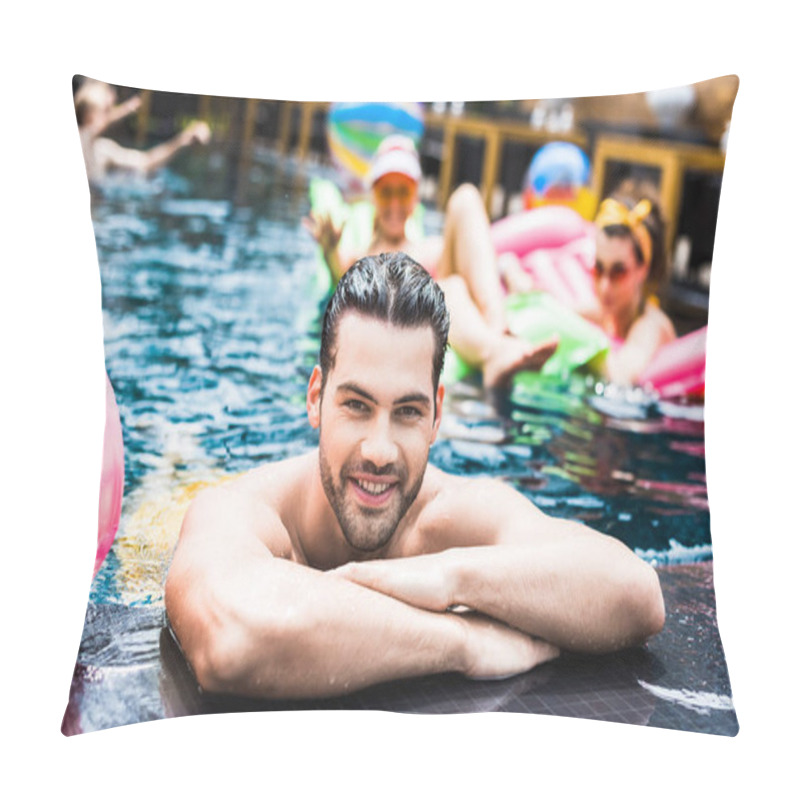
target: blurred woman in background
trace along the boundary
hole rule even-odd
[[[667,315],[660,309],[655,295],[649,293],[648,286],[657,282],[665,267],[664,224],[657,205],[651,199],[642,199],[637,202],[625,197],[605,199],[601,204],[596,219],[596,252],[594,270],[594,286],[596,302],[591,308],[581,310],[582,315],[599,325],[616,345],[605,360],[604,377],[614,383],[625,384],[635,383],[661,346],[675,339],[675,329]]]

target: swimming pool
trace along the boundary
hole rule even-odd
[[[232,153],[188,153],[175,170],[146,183],[110,182],[93,196],[93,216],[101,274],[107,370],[119,401],[124,435],[126,488],[118,536],[91,588],[84,629],[62,729],[68,735],[143,721],[198,713],[299,708],[375,709],[429,713],[492,711],[556,714],[731,735],[738,730],[715,612],[705,471],[702,405],[661,403],[639,391],[615,392],[583,376],[542,381],[532,395],[515,390],[510,398],[488,398],[476,382],[448,387],[445,414],[430,461],[446,470],[506,479],[550,514],[578,519],[619,538],[658,566],[668,614],[664,631],[643,647],[591,659],[570,656],[506,681],[474,682],[457,675],[440,675],[376,686],[352,695],[320,701],[281,702],[203,695],[167,629],[163,605],[163,585],[185,509],[197,490],[268,461],[295,455],[315,446],[317,437],[306,421],[305,388],[317,356],[320,319],[326,298],[316,288],[316,247],[299,222],[308,208],[307,189],[312,170],[263,152],[244,173],[235,169]]]
[[[91,603],[158,604],[183,510],[196,489],[265,462],[299,454],[315,445],[316,437],[305,417],[305,387],[317,355],[319,325],[325,297],[314,289],[317,266],[314,243],[299,222],[308,209],[308,180],[324,170],[281,161],[266,151],[253,161],[247,174],[233,178],[229,154],[220,151],[187,156],[180,169],[146,183],[110,182],[93,195],[93,216],[101,274],[107,370],[120,403],[126,455],[126,493],[118,539],[92,586]],[[543,381],[535,393],[516,392],[499,404],[470,381],[449,387],[445,417],[430,461],[445,470],[507,479],[549,514],[574,518],[617,537],[655,564],[708,560],[711,556],[703,438],[703,406],[659,402],[641,391],[615,391],[584,376]],[[441,222],[432,212],[429,224]]]

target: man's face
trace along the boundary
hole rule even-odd
[[[319,459],[322,483],[329,502],[336,515],[347,542],[358,551],[373,552],[387,544],[421,488],[429,451],[438,431],[444,390],[440,385],[434,399],[432,376],[434,337],[431,327],[401,328],[349,311],[340,319],[336,336],[334,365],[327,376],[323,394],[321,369],[316,367],[309,385],[307,404],[311,425],[320,429]]]

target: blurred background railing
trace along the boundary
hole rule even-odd
[[[662,92],[561,100],[422,104],[424,128],[419,147],[424,177],[419,187],[422,200],[443,209],[452,191],[466,180],[478,186],[492,220],[523,209],[524,180],[533,156],[549,141],[569,142],[582,149],[591,163],[590,191],[599,200],[627,181],[649,184],[656,191],[666,220],[668,267],[661,294],[672,314],[707,316],[710,269],[725,154],[726,132],[739,79],[731,76]],[[254,148],[268,148],[291,160],[332,164],[327,125],[331,103],[275,101],[144,91],[137,115],[126,123],[130,135],[138,146],[173,135],[195,117],[209,122],[216,142],[229,149],[243,173],[248,168]],[[119,87],[120,100],[138,91]]]

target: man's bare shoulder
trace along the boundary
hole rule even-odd
[[[292,510],[298,506],[297,499],[313,474],[315,462],[312,452],[295,458],[263,465],[221,485],[204,490],[193,502],[186,516],[181,534],[182,539],[224,539],[230,546],[241,545],[247,547],[255,540],[266,546],[273,555],[286,558],[295,558],[295,543],[292,534]]]
[[[302,455],[279,461],[268,463],[244,473],[224,487],[238,494],[255,498],[279,510],[286,502],[292,500],[295,492],[313,476],[317,463],[316,452],[309,452]]]
[[[421,503],[413,533],[409,538],[407,555],[430,552],[439,552],[448,548],[497,544],[505,539],[512,523],[522,518],[529,523],[544,515],[530,501],[506,483],[496,479],[455,475],[429,465],[420,499]]]

